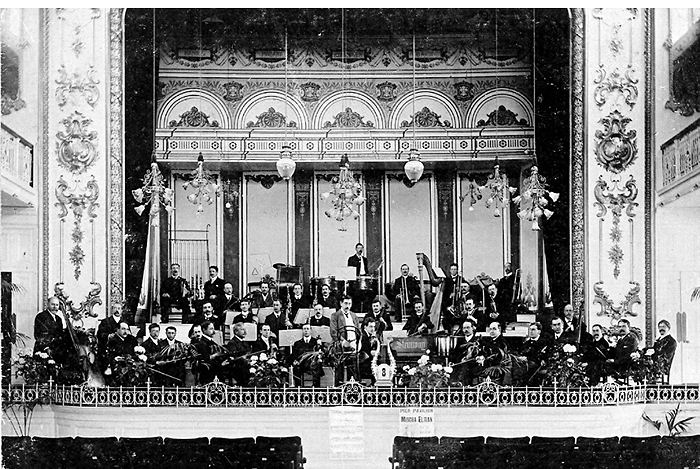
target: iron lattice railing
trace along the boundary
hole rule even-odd
[[[525,387],[500,386],[488,381],[472,387],[452,387],[435,389],[366,387],[354,382],[332,388],[308,388],[292,387],[273,389],[233,387],[216,381],[207,385],[185,388],[153,387],[108,387],[70,386],[49,384],[32,386],[12,385],[2,389],[2,400],[7,404],[40,402],[44,404],[85,407],[310,407],[349,406],[388,407],[501,407],[524,406],[569,407],[610,406],[647,403],[700,403],[700,385],[638,385],[630,386],[608,383],[598,387],[581,388]]]

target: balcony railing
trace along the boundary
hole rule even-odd
[[[661,146],[662,158],[662,190],[687,177],[693,173],[700,172],[700,119]]]
[[[33,187],[33,145],[24,139],[2,123],[1,130],[1,140],[2,142],[0,154],[0,173],[23,186]]]
[[[488,380],[476,386],[430,389],[395,387],[366,387],[352,381],[340,387],[328,388],[307,388],[293,387],[274,389],[232,387],[216,381],[204,386],[179,388],[161,387],[104,387],[40,385],[33,386],[15,385],[2,388],[2,399],[7,403],[49,404],[80,407],[199,407],[203,408],[216,407],[321,407],[344,406],[379,407],[514,407],[527,406],[550,407],[592,407],[655,403],[700,403],[700,385],[636,385],[630,386],[608,383],[598,387],[578,388],[500,386]]]

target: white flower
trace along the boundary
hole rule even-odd
[[[37,351],[34,355],[36,357],[40,357],[42,352]]]
[[[403,367],[403,371],[408,371],[410,367],[407,365],[406,365]]]
[[[134,351],[135,353],[141,355],[139,354],[144,354],[146,351],[144,347],[138,345],[134,347]]]
[[[432,372],[437,372],[438,370],[438,366],[440,366],[436,364],[432,364],[431,367],[430,366]]]
[[[630,358],[632,358],[634,360],[638,360],[640,358],[640,354],[637,352],[633,352],[630,354]]]
[[[563,347],[563,351],[566,353],[575,353],[576,351],[576,346],[575,346],[571,344],[565,344]]]
[[[262,361],[267,361],[268,359],[268,357],[266,353],[261,353],[259,357],[259,360]]]
[[[414,368],[412,368],[408,370],[408,374],[411,376],[415,375],[416,371]]]
[[[569,358],[568,360],[567,358],[567,363],[571,364],[572,365],[574,364],[574,360],[573,358]]]
[[[256,368],[252,367],[251,367],[249,371],[251,374],[255,374],[256,372]]]
[[[647,356],[653,356],[655,354],[655,350],[652,348],[648,348],[645,354]]]
[[[269,364],[272,365],[276,365],[278,363],[276,359],[272,358],[271,357],[268,361]]]
[[[113,373],[112,372],[111,367],[110,369],[109,367],[105,370],[104,375],[109,376]]]
[[[613,377],[609,376],[608,375],[607,382],[608,383],[615,383],[615,379]]]
[[[251,359],[251,363],[254,363],[258,361],[258,357],[256,356],[252,356]]]
[[[144,354],[139,354],[138,357],[140,360],[146,362],[147,360],[147,356]]]
[[[285,367],[280,367],[280,371],[285,372],[285,373],[289,370]]]
[[[50,365],[54,365],[55,363],[56,362],[52,359],[50,359],[46,362]]]
[[[450,366],[446,366],[445,368],[444,366],[444,370],[447,374],[451,374],[453,372],[453,368]]]
[[[426,350],[426,355],[429,355],[430,354],[430,350]]]

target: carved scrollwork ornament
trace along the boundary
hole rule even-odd
[[[96,72],[94,66],[90,65],[84,77],[77,72],[73,72],[70,77],[64,65],[61,65],[58,71],[60,77],[56,81],[57,86],[56,91],[56,96],[59,107],[63,107],[67,103],[69,95],[75,92],[80,94],[93,109],[100,96],[99,89],[97,86],[100,82],[95,76]]]
[[[214,120],[210,121],[208,115],[201,111],[194,105],[190,110],[185,112],[179,116],[180,121],[172,120],[169,123],[169,127],[219,127],[218,121]]]
[[[94,282],[90,282],[91,288],[85,300],[76,305],[69,298],[65,291],[65,285],[61,282],[57,282],[54,287],[54,294],[59,300],[62,309],[68,314],[75,325],[81,324],[83,319],[87,317],[97,317],[98,313],[94,310],[94,306],[103,304],[100,298],[102,287],[100,283]]]
[[[604,129],[595,131],[596,144],[595,148],[596,160],[602,167],[608,171],[618,174],[625,170],[635,161],[638,152],[636,140],[636,130],[632,129],[627,130],[627,126],[631,121],[631,119],[622,115],[618,110],[615,110],[607,116],[602,118],[599,122],[603,124]]]
[[[97,139],[97,132],[88,130],[88,126],[93,122],[88,118],[78,111],[74,111],[72,115],[66,117],[60,122],[65,126],[65,131],[61,131],[57,133],[57,137],[60,141],[57,145],[58,164],[74,173],[81,173],[87,170],[93,163],[97,156],[97,151],[93,142]]]
[[[629,105],[631,110],[637,102],[638,96],[638,90],[636,85],[640,80],[633,78],[634,69],[629,66],[623,75],[617,68],[608,75],[605,70],[603,64],[600,64],[595,81],[596,87],[594,91],[594,99],[597,105],[601,107],[606,103],[610,94],[616,91],[620,93],[625,98],[625,102]]]
[[[370,121],[364,122],[364,116],[362,116],[348,107],[344,111],[337,114],[334,118],[333,122],[327,121],[324,124],[324,128],[336,127],[345,128],[374,127],[374,123]]]
[[[256,122],[249,121],[246,126],[247,128],[260,127],[265,128],[286,127],[293,128],[297,127],[296,122],[290,120],[287,124],[287,118],[281,113],[277,111],[271,106],[269,109],[256,117]]]
[[[601,310],[597,312],[597,316],[606,316],[616,321],[627,316],[635,317],[639,314],[632,308],[636,304],[642,304],[639,294],[641,288],[639,282],[630,282],[630,288],[624,299],[619,306],[615,305],[603,287],[604,281],[598,281],[593,285],[594,293],[593,304],[600,304]]]
[[[427,107],[424,107],[412,117],[411,121],[404,121],[400,124],[402,128],[415,126],[418,127],[443,127],[448,128],[452,127],[452,123],[446,120],[442,121],[441,116],[431,110]]]
[[[518,115],[501,104],[497,109],[493,111],[488,115],[486,120],[480,120],[476,123],[478,127],[493,126],[527,126],[528,124],[527,120],[522,118],[520,119],[517,118]]]

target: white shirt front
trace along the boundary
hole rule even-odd
[[[350,342],[356,342],[356,334],[355,325],[349,311],[346,315],[343,311],[344,321],[347,340]]]
[[[363,259],[362,256],[358,256],[360,265],[359,274],[362,275],[366,275],[366,272]]]

